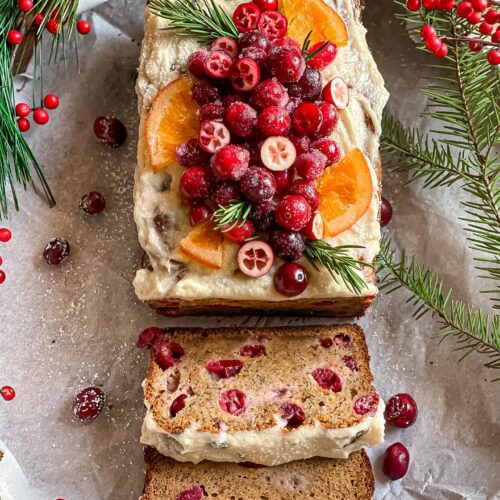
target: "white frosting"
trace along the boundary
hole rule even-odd
[[[180,37],[171,32],[159,31],[167,23],[147,11],[145,36],[142,49],[137,88],[141,121],[134,195],[135,203],[135,217],[141,245],[148,254],[153,270],[142,269],[137,272],[134,282],[136,293],[141,300],[157,300],[167,298],[190,300],[214,299],[280,301],[285,299],[273,287],[274,270],[259,279],[245,277],[238,270],[236,258],[237,246],[231,243],[225,243],[223,265],[220,270],[213,270],[190,261],[183,255],[169,248],[154,226],[153,219],[159,213],[169,214],[173,221],[172,247],[190,231],[186,209],[181,207],[177,186],[182,169],[176,164],[155,173],[148,168],[143,134],[148,108],[159,90],[180,76],[188,57],[197,47],[197,43],[188,37]],[[380,228],[378,223],[379,195],[378,182],[374,166],[378,158],[381,114],[388,98],[384,83],[368,48],[365,37],[366,30],[357,19],[352,0],[326,0],[343,18],[349,30],[349,44],[345,47],[340,47],[335,62],[323,71],[325,83],[334,76],[341,76],[352,87],[350,103],[347,109],[340,112],[339,124],[332,137],[339,142],[344,153],[357,147],[363,151],[370,165],[374,192],[370,207],[360,220],[349,229],[338,236],[328,240],[334,245],[359,245],[366,248],[352,251],[354,257],[372,261],[379,251]],[[318,272],[304,258],[300,261],[308,270],[309,286],[297,299],[326,299],[354,296],[341,281],[337,283],[327,271]],[[187,267],[180,281],[171,260],[183,262]],[[162,193],[159,188],[171,174],[172,190]],[[369,296],[377,293],[376,285],[369,283],[361,294]],[[225,1],[225,8],[231,12],[240,1]],[[370,116],[375,132],[365,125],[365,116]]]
[[[272,466],[317,456],[331,458],[348,458],[351,453],[365,446],[372,447],[381,444],[384,439],[384,404],[381,399],[376,414],[365,418],[361,423],[346,428],[326,429],[318,422],[313,426],[301,426],[291,431],[285,430],[286,422],[280,416],[275,415],[276,426],[260,431],[244,431],[211,433],[198,431],[196,423],[182,433],[177,434],[167,433],[157,425],[149,408],[142,427],[141,443],[154,447],[163,455],[171,457],[178,461],[198,463],[204,459],[219,462],[252,462],[263,465]]]

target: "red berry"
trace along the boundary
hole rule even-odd
[[[120,120],[111,116],[98,116],[94,122],[93,127],[94,133],[97,139],[102,143],[113,148],[116,148],[122,145],[125,141],[127,137],[127,130]]]
[[[195,226],[207,220],[211,217],[212,212],[207,206],[203,205],[195,205],[190,207],[189,212],[189,220],[191,226]]]
[[[455,0],[438,0],[438,3],[437,8],[441,10],[445,10],[452,11],[455,6]]]
[[[412,11],[416,11],[419,10],[420,6],[420,0],[407,0],[407,1],[406,5],[408,10]]]
[[[219,91],[215,85],[211,82],[205,79],[200,79],[195,82],[192,87],[192,98],[200,105],[206,104],[220,99],[220,95]]]
[[[283,36],[275,39],[271,41],[271,46],[274,47],[288,47],[295,48],[301,52],[302,48],[297,41],[287,36]]]
[[[472,7],[473,7],[475,11],[481,12],[485,11],[488,7],[488,0],[471,0]]]
[[[456,10],[458,15],[463,18],[466,19],[472,14],[474,9],[473,10],[472,4],[468,1],[461,1],[457,6]]]
[[[327,137],[332,133],[336,126],[338,122],[338,114],[335,107],[331,104],[327,102],[321,102],[317,104],[317,105],[321,113],[322,119],[321,124],[316,134],[320,137]]]
[[[205,73],[205,63],[209,55],[209,51],[205,49],[200,49],[190,54],[188,58],[187,63],[188,70],[194,77],[199,78],[203,77]]]
[[[340,378],[336,372],[329,368],[316,368],[311,374],[314,379],[320,387],[329,391],[335,392],[340,392],[342,389],[342,383]]]
[[[374,393],[365,395],[357,399],[354,403],[353,408],[354,412],[358,415],[366,415],[373,416],[377,411],[380,399],[378,394]]]
[[[427,38],[426,43],[426,48],[433,53],[440,49],[443,43],[439,37],[435,36],[431,36]]]
[[[252,48],[256,48],[264,50],[267,53],[270,47],[270,43],[268,38],[262,33],[258,30],[254,30],[241,34],[239,38],[239,45],[240,49]]]
[[[271,244],[276,254],[281,258],[288,261],[298,260],[302,257],[305,251],[305,244],[303,236],[297,232],[284,229],[276,229],[271,236]]]
[[[259,231],[267,231],[274,225],[275,221],[275,215],[277,207],[277,202],[273,199],[271,199],[254,205],[250,214],[250,219],[254,224],[255,228]]]
[[[273,172],[276,182],[276,189],[277,193],[283,193],[288,191],[294,179],[295,173],[295,168],[290,168],[282,171],[277,171]]]
[[[76,395],[73,402],[73,412],[78,419],[83,422],[90,422],[97,418],[103,411],[106,398],[104,392],[99,387],[87,387]]]
[[[500,12],[499,12],[494,9],[489,9],[484,15],[484,20],[485,22],[493,25],[499,22],[500,18]]]
[[[91,23],[86,20],[80,19],[77,23],[77,29],[78,33],[82,35],[86,35],[90,33],[91,29]]]
[[[485,35],[489,35],[493,32],[494,26],[486,22],[482,22],[479,27],[479,30],[481,34]]]
[[[42,125],[46,124],[49,120],[49,116],[46,110],[42,108],[36,108],[33,113],[33,119],[38,125]]]
[[[91,191],[82,196],[79,205],[80,209],[87,214],[92,215],[100,213],[105,209],[106,202],[104,197],[98,192]]]
[[[443,58],[447,56],[448,52],[448,47],[445,43],[441,43],[443,44],[435,51],[434,50],[434,55],[439,58]]]
[[[175,398],[172,402],[170,406],[169,412],[171,418],[175,417],[178,413],[184,409],[185,405],[185,401],[188,397],[188,395],[186,394],[181,394]]]
[[[217,360],[208,362],[205,366],[206,370],[217,378],[217,380],[230,378],[236,376],[240,372],[244,365],[243,361],[237,360]]]
[[[263,164],[272,171],[281,171],[286,170],[292,166],[296,158],[296,152],[293,143],[287,138],[283,136],[276,136],[274,137],[268,137],[264,142],[261,147],[260,153]]]
[[[287,426],[293,428],[297,428],[304,423],[305,419],[305,414],[301,407],[294,403],[286,403],[282,405],[281,410],[282,411],[281,418],[287,421]]]
[[[46,245],[43,251],[43,256],[46,262],[51,265],[59,265],[66,260],[69,255],[70,251],[70,246],[68,241],[62,238],[52,238]]]
[[[405,476],[408,470],[410,459],[409,453],[406,447],[401,442],[397,442],[388,447],[385,453],[383,465],[383,472],[390,480],[398,480]]]
[[[469,49],[473,52],[480,52],[483,48],[483,43],[482,43],[480,38],[478,38],[471,40],[469,43]]]
[[[240,137],[248,137],[253,134],[257,125],[257,112],[248,104],[236,101],[229,105],[224,114],[224,120],[230,130]]]
[[[7,36],[7,40],[10,45],[17,45],[21,43],[23,38],[21,32],[17,30],[10,30]]]
[[[322,87],[322,79],[320,71],[314,67],[307,66],[301,78],[296,82],[289,85],[288,90],[289,97],[296,98],[302,101],[315,101],[319,99]]]
[[[232,415],[236,416],[240,416],[245,412],[247,405],[247,398],[245,393],[239,390],[235,389],[231,389],[221,392],[219,395],[219,405],[222,410]]]
[[[218,50],[209,53],[206,60],[204,64],[205,73],[209,76],[216,79],[225,78],[228,76],[230,67],[233,64],[233,60],[230,55],[226,52]]]
[[[341,358],[344,364],[347,368],[353,372],[357,372],[358,370],[358,366],[356,361],[354,357],[350,355],[345,355]]]
[[[327,160],[326,156],[316,149],[312,149],[307,153],[298,156],[294,164],[294,166],[298,175],[303,178],[312,181],[318,179],[323,173],[326,166]]]
[[[494,65],[495,66],[500,64],[500,50],[493,49],[491,50],[490,50],[487,56],[487,59],[490,65]]]
[[[202,149],[210,153],[214,153],[230,143],[230,134],[225,125],[217,121],[212,120],[210,121],[202,122],[198,135],[198,142]]]
[[[16,114],[19,117],[25,118],[26,117],[31,113],[31,109],[29,105],[25,103],[18,103],[15,108]]]
[[[317,150],[326,156],[327,160],[327,165],[332,165],[330,164],[337,163],[340,159],[340,150],[336,142],[330,139],[320,139],[312,144],[312,149]]]
[[[211,51],[221,51],[225,52],[230,55],[233,59],[237,57],[238,53],[238,45],[235,39],[227,36],[226,36],[215,39],[211,44]]]
[[[235,24],[237,28],[240,32],[247,32],[256,29],[261,15],[261,11],[255,4],[251,3],[243,3],[238,6],[234,12],[232,17]]]
[[[294,144],[296,151],[298,155],[309,152],[311,143],[310,138],[307,136],[302,135],[302,136],[293,135],[289,135],[289,137],[290,141]]]
[[[303,180],[295,180],[289,189],[289,193],[301,196],[307,201],[310,206],[312,211],[316,211],[319,205],[319,195],[314,183]]]
[[[236,181],[240,180],[248,169],[250,154],[245,148],[235,145],[227,145],[216,151],[211,161],[211,168],[214,175],[217,180],[232,180]]]
[[[270,199],[273,197],[276,191],[276,181],[272,173],[268,170],[262,167],[250,167],[242,177],[240,183],[240,188],[242,193],[247,199],[253,203],[261,203]]]
[[[276,272],[274,278],[274,285],[277,291],[283,295],[289,297],[299,296],[307,287],[308,282],[306,270],[299,264],[292,262],[290,263],[286,263],[280,266]]]
[[[394,427],[403,428],[409,427],[415,423],[418,413],[417,405],[414,399],[408,393],[401,393],[394,396],[389,400],[385,409],[385,415],[386,421]]]
[[[319,52],[314,56],[307,61],[308,65],[319,70],[322,70],[332,63],[333,63],[337,55],[338,49],[336,45],[329,41],[324,40],[314,44],[308,49],[307,53],[311,54],[315,52],[325,45],[328,41],[328,44]]]
[[[27,132],[30,128],[30,121],[25,118],[19,118],[17,121],[18,127],[21,132]]]
[[[389,224],[391,220],[393,215],[393,211],[392,207],[390,203],[386,198],[382,197],[381,201],[380,214],[380,218],[381,226],[383,227]]]
[[[56,19],[52,18],[46,23],[46,28],[51,34],[55,35],[59,33],[60,31],[60,26]]]
[[[204,166],[209,164],[210,156],[208,153],[201,149],[196,139],[191,139],[176,148],[176,161],[182,166],[188,167],[191,166]]]
[[[58,107],[59,105],[59,99],[57,95],[53,94],[49,94],[44,97],[43,103],[46,109],[54,109]]]
[[[180,179],[179,186],[181,193],[186,199],[191,199],[206,198],[210,195],[212,188],[212,182],[208,171],[202,167],[190,167],[185,170]]]
[[[278,0],[253,0],[253,2],[257,5],[261,12],[270,11],[274,11],[278,10]]]
[[[261,73],[259,66],[252,58],[240,58],[231,67],[228,75],[234,89],[240,92],[249,92],[255,88],[260,81]]]
[[[241,348],[239,352],[240,356],[248,357],[252,358],[262,356],[267,354],[267,353],[265,345],[261,344],[257,344],[255,345],[246,345],[242,347]],[[247,245],[251,243],[249,241],[249,243]]]
[[[428,24],[423,26],[420,32],[422,40],[426,40],[429,36],[436,36],[436,31],[434,27]]]
[[[332,104],[339,110],[345,109],[348,105],[350,100],[348,87],[346,83],[343,79],[339,77],[334,77],[331,81],[327,83],[323,90],[322,95],[323,100]]]
[[[36,26],[40,26],[43,22],[44,18],[44,15],[40,13],[37,13],[34,18],[34,23]]]
[[[258,111],[271,106],[284,107],[288,103],[289,99],[287,91],[283,85],[274,78],[265,80],[258,85],[253,92],[250,101]]]
[[[481,22],[482,18],[482,16],[480,12],[474,11],[469,15],[467,19],[470,25],[475,25]]]
[[[322,123],[322,115],[320,109],[316,104],[309,102],[300,104],[293,112],[292,117],[292,122],[294,130],[299,134],[310,135],[317,133]]]
[[[232,228],[228,230],[222,229],[224,236],[228,239],[236,243],[241,244],[247,240],[254,237],[255,233],[255,229],[252,222],[250,220],[246,220],[243,224],[239,224]]]
[[[491,41],[494,43],[500,44],[500,28],[497,28],[497,29],[493,35],[492,34]]]
[[[176,500],[202,500],[204,496],[204,492],[203,488],[197,485],[194,486],[181,492],[176,496]]]
[[[216,188],[211,197],[212,202],[214,203],[216,207],[225,206],[229,205],[231,201],[240,199],[241,195],[238,185],[234,182],[221,182]]]
[[[273,47],[269,53],[268,66],[271,73],[282,83],[288,83],[297,82],[302,76],[305,70],[306,66],[304,59],[299,49],[284,46],[286,47]]]
[[[427,9],[431,10],[436,8],[437,6],[437,0],[422,0],[422,6],[426,9]]]
[[[177,343],[169,341],[168,339],[162,336],[156,339],[152,347],[152,352],[154,360],[163,371],[181,362],[182,358],[185,354],[184,348]]]
[[[4,283],[6,279],[6,275],[4,271],[2,270],[0,270],[0,285]]]
[[[209,103],[202,106],[199,111],[199,121],[201,122],[215,120],[222,120],[224,113],[224,108],[221,102],[214,102],[213,103]]]
[[[141,331],[135,344],[137,348],[149,348],[155,343],[156,339],[161,338],[163,334],[163,332],[160,328],[156,327],[149,327]]]
[[[249,241],[241,247],[238,253],[238,265],[240,269],[245,275],[256,278],[263,276],[269,272],[274,262],[274,254],[270,246],[263,241]],[[241,350],[239,355],[250,356],[250,354],[241,354]],[[265,354],[265,346],[259,346],[264,348],[264,352],[261,354]],[[253,357],[260,354],[254,354],[250,357]],[[258,347],[256,346],[246,346],[249,347]]]
[[[257,65],[262,66],[266,63],[267,59],[267,53],[263,50],[258,48],[252,47],[242,49],[241,53],[241,57],[244,58],[253,60]]]
[[[285,36],[287,31],[288,23],[286,17],[279,13],[275,11],[266,11],[261,14],[260,19],[258,23],[258,27],[261,32],[271,40]]]
[[[10,386],[4,386],[0,389],[0,393],[5,401],[10,401],[14,399],[16,394],[14,389]]]
[[[0,228],[0,242],[6,243],[7,242],[11,240],[12,234],[9,228]]]
[[[18,0],[18,7],[20,11],[26,12],[30,11],[33,7],[33,0]]]
[[[276,219],[277,223],[286,229],[294,231],[299,231],[305,227],[311,218],[311,207],[303,197],[298,195],[287,195],[279,202],[276,215]]]
[[[269,106],[261,111],[258,116],[258,127],[265,136],[282,136],[287,135],[291,127],[291,119],[289,113],[284,108],[273,106]]]

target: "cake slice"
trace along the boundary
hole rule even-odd
[[[176,328],[163,331],[156,328],[148,329],[140,335],[138,346],[151,346],[151,359],[144,389],[147,411],[142,430],[141,442],[178,461],[196,463],[206,460],[221,462],[250,462],[270,466],[313,457],[345,458],[364,446],[376,446],[383,441],[384,431],[383,402],[375,392],[363,330],[354,325],[331,326],[290,328],[226,329],[209,330]]]
[[[202,500],[206,498],[217,498],[221,500],[302,500],[306,498],[314,498],[318,500],[367,500],[372,498],[374,491],[374,480],[370,461],[364,450],[353,453],[348,460],[313,459],[295,462],[271,468],[252,468],[230,463],[210,463],[206,462],[196,465],[180,463],[160,455],[150,449],[146,451],[147,472],[143,494],[140,500]]]

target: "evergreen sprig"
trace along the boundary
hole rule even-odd
[[[411,294],[408,300],[415,306],[414,317],[418,319],[429,313],[439,317],[440,329],[436,336],[441,339],[451,337],[455,339],[457,346],[455,350],[461,353],[460,361],[472,353],[479,353],[488,359],[483,366],[492,369],[500,369],[500,316],[496,315],[492,318],[482,311],[460,300],[454,299],[452,289],[445,292],[443,282],[432,269],[423,267],[414,257],[408,258],[405,251],[401,251],[401,255],[397,257],[391,247],[390,239],[382,238],[381,249],[378,259],[378,270],[386,272],[381,281],[381,288],[390,293],[405,287]]]
[[[224,233],[236,227],[241,227],[248,218],[252,209],[251,203],[244,201],[236,200],[232,200],[227,206],[221,206],[212,214],[212,219],[216,224],[214,228],[218,230],[221,229]]]
[[[234,38],[238,38],[239,32],[230,16],[218,5],[212,0],[200,0],[196,2],[191,0],[150,0],[149,5],[150,10],[158,16],[170,21],[170,26],[163,29],[176,31],[181,36],[190,36],[195,38],[202,43],[208,43],[220,37],[227,36]]]
[[[307,240],[306,243],[305,255],[314,267],[319,271],[319,265],[323,267],[329,272],[336,282],[342,281],[347,287],[352,292],[360,295],[367,286],[360,272],[364,266],[372,267],[370,264],[356,259],[351,256],[348,251],[351,249],[365,248],[360,246],[351,245],[337,246],[335,247],[323,240]]]

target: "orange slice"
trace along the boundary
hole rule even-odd
[[[193,260],[203,265],[216,269],[220,269],[222,265],[223,251],[223,237],[221,233],[214,230],[211,222],[205,222],[196,226],[180,243],[180,247],[183,253]]]
[[[320,201],[318,210],[322,215],[324,220],[325,236],[333,237],[345,231],[358,221],[369,208],[373,194],[373,186],[370,168],[364,155],[359,149],[354,149],[339,162],[327,168],[316,184],[320,197]]]
[[[322,40],[328,40],[339,46],[343,46],[347,45],[348,39],[348,34],[346,26],[343,20],[337,13],[321,0],[282,0],[280,3],[280,12],[288,18],[288,30],[287,35],[302,44],[309,31],[312,30],[311,38],[311,45]]]
[[[175,156],[175,150],[177,146],[197,135],[198,120],[197,115],[198,106],[191,98],[191,83],[187,78],[181,77],[172,82],[159,92],[153,102],[148,115],[146,125],[146,140],[150,166],[155,172],[176,161]]]

